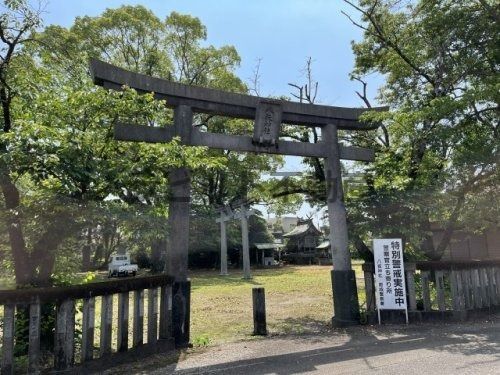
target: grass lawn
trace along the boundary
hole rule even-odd
[[[253,335],[252,287],[265,287],[266,301],[267,323],[269,334],[306,333],[320,332],[328,329],[331,325],[333,307],[330,274],[331,266],[288,266],[274,269],[252,269],[252,280],[244,280],[242,270],[229,270],[230,276],[220,276],[217,271],[189,271],[192,284],[191,307],[191,342],[196,346],[203,346],[238,340],[259,338]],[[361,305],[365,302],[364,281],[361,269],[361,262],[353,262],[353,268],[356,273],[359,300]],[[116,350],[118,294],[114,296],[112,350]],[[96,319],[95,346],[99,347],[101,298],[96,298]],[[132,343],[132,319],[133,309],[131,296],[129,308],[129,347]],[[147,303],[147,292],[144,296],[145,307],[144,312],[145,325],[144,343],[147,339],[146,324],[148,318]],[[77,317],[77,322],[81,322],[81,312]],[[103,275],[102,280],[108,280]]]
[[[241,272],[232,270],[229,276],[220,276],[213,272],[191,272],[192,283],[191,338],[194,345],[208,342],[217,343],[252,338],[253,325],[252,308],[252,287],[258,286],[265,287],[268,330],[270,334],[317,332],[328,328],[333,314],[332,295],[330,276],[330,266],[288,266],[283,268],[252,270],[253,280],[243,280]],[[360,263],[353,264],[356,274],[360,304],[365,302],[364,285]]]
[[[256,286],[265,287],[268,332],[272,335],[292,333],[312,333],[327,330],[331,325],[331,318],[333,314],[332,294],[330,276],[331,266],[287,266],[282,268],[268,269],[252,269],[252,280],[242,280],[242,272],[238,270],[230,270],[230,276],[219,276],[217,271],[191,271],[190,276],[192,281],[191,312],[191,342],[196,346],[203,346],[238,340],[257,338],[252,336],[253,328],[252,303],[252,288]],[[353,267],[356,272],[359,299],[361,304],[365,302],[364,283],[360,262],[354,262]],[[101,307],[101,298],[96,298],[95,315],[95,342],[96,351],[99,346]],[[118,295],[114,295],[112,346],[116,351],[118,310]],[[131,295],[129,309],[129,346],[132,346],[132,333],[133,303]],[[81,328],[81,301],[78,301],[76,319],[77,327]],[[147,302],[147,293],[145,293],[144,342],[146,342]],[[3,309],[0,305],[0,318],[3,318]],[[77,358],[79,354],[79,341],[77,341]],[[97,278],[106,281],[104,274]],[[0,339],[2,336],[2,328],[0,323]]]

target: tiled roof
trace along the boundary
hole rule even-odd
[[[312,222],[312,220],[308,220],[306,221],[299,221],[298,225],[292,230],[289,232],[283,235],[283,237],[293,237],[305,234],[309,229],[312,229],[315,233],[320,234],[322,233],[316,228]]]

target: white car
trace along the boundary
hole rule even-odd
[[[131,264],[129,254],[121,254],[119,255],[112,255],[110,263],[108,265],[108,277],[118,276],[126,276],[130,275],[135,276],[138,270],[138,264]]]

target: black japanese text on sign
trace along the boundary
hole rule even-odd
[[[404,265],[401,239],[375,239],[373,242],[374,255],[376,267],[375,277],[376,295],[377,305],[379,309],[388,309],[393,310],[406,309],[406,293],[404,273]]]

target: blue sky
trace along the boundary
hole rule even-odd
[[[239,0],[152,0],[148,1],[96,0],[75,1],[67,0],[48,0],[44,16],[45,25],[52,24],[70,26],[77,16],[87,15],[96,16],[107,8],[118,7],[123,4],[140,4],[150,9],[161,18],[165,18],[170,12],[175,11],[196,16],[208,27],[208,43],[218,46],[226,44],[234,45],[242,58],[238,74],[242,79],[247,80],[252,76],[257,60],[261,59],[260,71],[261,79],[261,95],[287,95],[291,92],[287,82],[301,83],[304,77],[302,71],[308,56],[313,57],[313,73],[319,84],[318,103],[341,106],[363,106],[353,91],[359,88],[359,83],[349,81],[349,74],[353,67],[354,61],[350,43],[361,38],[361,33],[340,11],[344,10],[354,14],[342,0],[255,0],[249,1]],[[374,84],[370,88],[370,96],[375,96],[376,88]]]
[[[75,17],[84,15],[97,16],[107,8],[118,7],[123,4],[140,4],[150,9],[163,20],[172,10],[198,17],[208,29],[208,44],[219,46],[228,44],[235,46],[241,57],[242,61],[237,73],[245,81],[250,81],[258,60],[260,59],[260,92],[262,96],[290,94],[289,82],[303,84],[305,79],[303,69],[309,55],[313,60],[313,76],[319,83],[317,102],[322,104],[339,106],[358,107],[363,106],[355,91],[360,88],[358,83],[349,80],[349,76],[354,64],[354,57],[351,48],[351,41],[361,39],[362,33],[340,12],[344,10],[351,14],[355,14],[342,0],[231,0],[152,0],[148,1],[98,0],[75,1],[67,0],[48,0],[44,16],[44,25],[57,24],[68,27],[73,23]],[[284,170],[301,170],[300,158],[288,158]],[[379,79],[371,78],[369,88],[369,96],[374,100]],[[310,210],[305,205],[299,214],[304,215]]]

